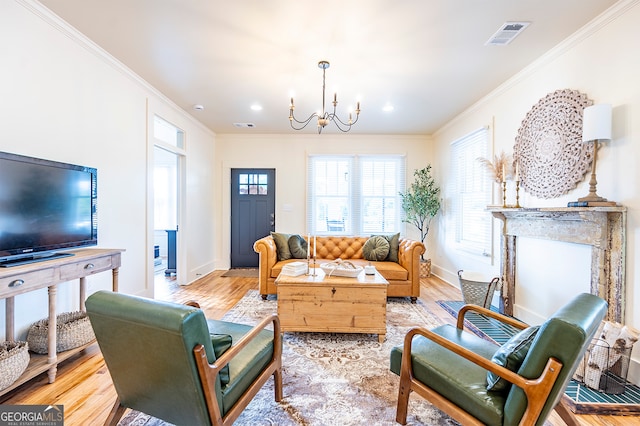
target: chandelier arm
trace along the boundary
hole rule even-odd
[[[292,112],[292,114],[290,114],[290,121],[291,127],[295,130],[301,130],[303,129],[310,123],[313,118],[317,117],[316,113],[311,114],[306,120],[301,121],[296,118],[295,117]],[[296,124],[297,123],[303,125],[299,127],[294,126],[294,120]]]
[[[331,116],[331,120],[337,123],[338,122],[344,126],[348,126],[350,127],[358,121],[359,115],[356,115],[356,116],[355,120],[352,120],[351,123],[346,123],[341,120],[336,114],[332,114]]]
[[[346,132],[350,131],[351,127],[351,124],[348,124],[343,122],[334,114],[330,114],[329,117],[330,121],[332,121],[336,126],[339,130],[346,133]],[[343,129],[342,125],[343,126],[345,127]]]

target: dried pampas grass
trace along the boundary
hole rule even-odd
[[[489,159],[480,157],[476,159],[485,169],[490,179],[500,184],[504,180],[513,178],[515,174],[514,163],[512,156],[507,154],[503,151],[494,156],[493,162]],[[506,176],[503,177],[503,171]]]

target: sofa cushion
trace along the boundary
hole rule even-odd
[[[276,245],[278,261],[287,260],[293,258],[290,251],[288,241],[291,234],[285,234],[281,233],[271,232],[271,236],[272,236]]]
[[[398,258],[399,248],[399,242],[400,232],[392,235],[379,235],[385,238],[389,243],[389,251],[387,256],[384,260],[392,262],[399,262],[399,256]],[[372,235],[372,237],[374,236],[376,235]]]
[[[520,367],[530,348],[532,342],[538,332],[539,326],[535,326],[526,328],[516,334],[500,347],[493,356],[491,360],[496,363],[512,371],[516,372]],[[496,392],[508,390],[512,383],[489,371],[487,373],[487,390]]]
[[[387,261],[381,261],[374,264],[377,271],[388,281],[407,281],[409,278],[409,272],[403,267],[399,263]],[[357,266],[365,267],[371,263],[364,259],[351,259],[350,262]],[[323,263],[322,261],[319,263]]]
[[[296,234],[290,236],[288,240],[288,245],[291,256],[296,259],[307,259],[308,244],[306,240],[301,236]]]
[[[389,241],[383,236],[377,235],[369,238],[365,243],[363,247],[363,254],[364,258],[370,261],[384,261],[389,253]]]

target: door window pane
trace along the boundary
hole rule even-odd
[[[267,174],[242,174],[242,173],[238,175],[239,181],[238,193],[241,195],[267,195],[268,192],[267,187],[268,183],[268,179]]]

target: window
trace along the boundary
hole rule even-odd
[[[179,128],[158,116],[154,115],[153,134],[156,139],[176,147],[179,148],[184,148],[184,132]]]
[[[452,177],[454,181],[452,203],[452,215],[455,222],[453,239],[458,249],[477,255],[491,257],[491,229],[492,219],[486,208],[491,202],[492,182],[484,172],[478,158],[488,158],[489,129],[484,127],[457,140],[452,143]]]
[[[405,181],[405,158],[401,156],[310,156],[309,160],[308,187],[308,230],[315,234],[365,235],[373,233],[386,233],[399,232],[401,227],[401,202],[399,193],[404,191]]]

